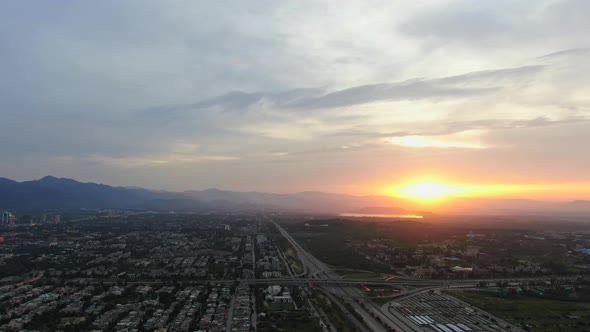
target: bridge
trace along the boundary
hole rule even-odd
[[[351,322],[355,324],[357,329],[364,332],[373,331],[379,332],[396,331],[421,332],[426,331],[398,312],[387,310],[377,305],[357,285],[376,285],[398,287],[404,289],[403,293],[392,295],[392,297],[403,296],[413,293],[430,289],[443,288],[464,288],[476,287],[484,282],[488,286],[499,286],[499,283],[511,285],[517,285],[528,282],[546,282],[556,278],[561,284],[570,283],[576,280],[579,276],[551,276],[527,278],[449,279],[428,279],[406,278],[399,277],[391,280],[369,279],[345,279],[336,273],[328,266],[309,253],[287,232],[278,224],[274,223],[281,234],[285,237],[296,252],[304,267],[304,272],[298,275],[294,275],[290,278],[260,279],[240,279],[240,283],[255,285],[273,284],[282,285],[296,285],[314,287],[324,292],[331,297],[331,301],[340,307]],[[351,310],[341,305],[340,301],[350,306]],[[357,316],[365,323],[358,323]],[[414,288],[407,292],[407,287]]]
[[[336,286],[376,285],[386,286],[419,287],[435,286],[440,287],[465,287],[470,286],[475,287],[483,282],[490,286],[505,282],[512,284],[517,284],[529,282],[549,282],[552,280],[556,280],[563,284],[569,284],[574,282],[580,276],[547,276],[549,277],[505,278],[481,279],[419,279],[399,278],[391,280],[371,279],[353,279],[331,278],[280,278],[258,279],[238,279],[240,283],[251,285],[269,284],[290,285],[313,285]]]

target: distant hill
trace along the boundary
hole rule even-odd
[[[222,209],[248,211],[259,210],[272,210],[338,213],[344,211],[349,211],[361,208],[375,201],[393,201],[385,197],[377,200],[373,197],[362,197],[347,195],[316,192],[305,192],[293,194],[279,194],[255,192],[238,192],[210,189],[199,191],[174,192],[156,191],[135,187],[116,187],[102,184],[90,183],[84,183],[71,179],[48,176],[38,180],[18,182],[0,177],[0,208],[19,210],[50,209],[58,208],[67,209],[88,208],[145,209],[187,211],[218,210]]]
[[[145,209],[187,211],[218,210],[222,209],[235,210],[274,210],[325,213],[335,213],[355,211],[376,204],[387,207],[395,203],[394,198],[382,196],[358,196],[317,192],[304,192],[292,194],[279,194],[256,192],[239,192],[211,189],[197,191],[175,192],[157,191],[134,187],[116,187],[94,183],[84,183],[70,179],[47,176],[39,180],[18,182],[0,177],[0,208],[20,210],[63,208],[102,208],[125,209]]]
[[[590,201],[554,202],[514,199],[453,198],[435,206],[421,205],[411,201],[387,196],[359,196],[318,192],[305,192],[289,194],[281,194],[257,192],[239,192],[211,189],[197,191],[175,192],[157,191],[134,187],[117,187],[94,183],[84,183],[71,179],[48,176],[38,180],[19,182],[0,177],[0,208],[15,210],[64,209],[93,208],[170,210],[198,212],[207,210],[242,211],[294,211],[312,213],[328,213],[332,214],[345,213],[404,214],[410,211],[431,211],[444,214],[485,215],[572,215],[590,216]]]
[[[358,196],[318,192],[305,192],[290,194],[281,194],[254,192],[242,192],[224,191],[216,189],[208,189],[201,191],[187,191],[185,193],[202,202],[210,202],[215,201],[218,203],[250,204],[271,209],[295,210],[299,211],[316,212],[335,213],[348,212],[360,209],[378,202],[388,205],[396,203],[394,198],[382,196]]]
[[[573,201],[570,203],[572,207],[573,206],[579,208],[590,208],[590,201],[586,200],[575,200],[577,201]]]
[[[39,180],[19,182],[6,179],[0,179],[0,207],[19,210],[26,209],[79,208],[102,208],[135,209],[145,208],[150,201],[162,199],[172,199],[171,194],[151,191],[143,189],[132,189],[93,183],[82,183],[72,179],[58,178],[51,176],[47,176]]]

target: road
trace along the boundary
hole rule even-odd
[[[257,322],[256,299],[251,293],[250,296],[250,300],[253,304],[251,307],[252,312],[251,313],[251,328],[253,328],[256,332]],[[252,266],[252,277],[256,278],[256,262],[255,247],[255,243],[254,238],[251,238],[251,244]]]
[[[414,297],[419,296],[423,293],[427,292],[431,290],[437,290],[439,291],[447,288],[429,287],[418,289],[406,293],[406,294],[401,295],[393,301],[383,304],[381,308],[383,312],[387,312],[392,315],[401,315],[398,311],[393,309],[392,304],[410,298]],[[516,332],[524,332],[521,328],[500,318],[480,309],[473,306],[453,296],[450,296],[454,302],[461,303],[465,307],[469,307],[482,316],[486,316],[492,318],[497,322],[499,322],[497,325],[505,327],[509,326],[508,330]],[[471,290],[475,290],[479,288],[471,288]],[[504,327],[500,331],[505,331]]]
[[[327,328],[328,324],[334,330],[333,324],[329,321],[324,322],[324,320],[320,314],[318,310],[313,304],[310,299],[311,295],[306,288],[302,288],[301,296],[307,304],[312,312],[312,315],[316,317],[320,320],[320,325],[324,332],[333,332]],[[279,253],[279,256],[282,260],[291,278],[298,277],[302,276],[302,274],[295,274],[286,257],[279,246],[276,246]],[[297,310],[297,306],[295,302],[292,303]],[[306,273],[306,269],[304,265],[304,273]],[[327,320],[327,316],[324,314],[325,319]]]
[[[343,300],[350,304],[353,308],[363,319],[371,331],[382,332],[387,332],[387,328],[375,318],[372,316],[374,315],[380,318],[386,325],[399,331],[416,332],[423,332],[421,329],[405,319],[399,319],[383,313],[380,307],[370,301],[363,298],[365,294],[356,287],[343,287],[335,285],[333,286],[326,286],[325,288],[335,295],[343,295]],[[276,227],[281,233],[290,243],[297,252],[299,257],[304,265],[308,267],[308,273],[311,278],[310,283],[315,279],[324,280],[338,280],[342,278],[334,272],[325,264],[316,258],[308,252],[300,245],[281,227],[275,223]],[[349,298],[351,297],[358,297],[356,301]]]
[[[390,281],[374,279],[343,279],[339,276],[330,279],[324,278],[297,278],[295,276],[291,278],[255,279],[223,279],[183,280],[183,282],[190,284],[205,284],[209,283],[224,284],[232,284],[238,282],[244,285],[267,284],[297,285],[334,286],[350,287],[360,285],[376,285],[399,286],[430,287],[434,287],[451,289],[456,288],[476,288],[478,282],[483,281],[481,279],[443,280],[411,279],[404,280],[400,279]],[[77,282],[100,283],[111,284],[124,281],[128,284],[162,284],[164,281],[160,279],[136,279],[118,278],[71,277],[63,279],[70,281]],[[525,278],[487,279],[489,288],[493,283],[500,281],[508,281],[516,283],[527,281],[549,281],[555,277],[536,277],[534,278]],[[571,276],[558,278],[560,284],[564,284],[572,285],[576,278]]]
[[[359,321],[355,315],[349,314],[349,310],[342,303],[342,302],[331,293],[325,290],[320,288],[319,290],[323,291],[327,298],[333,303],[337,305],[342,312],[346,314],[349,321],[353,323],[358,330],[362,332],[369,332],[369,331],[362,322]]]
[[[537,281],[542,280],[547,281],[554,278],[563,281],[574,281],[579,276],[554,276],[526,278],[471,279],[445,280],[435,280],[400,278],[394,280],[382,281],[373,279],[353,280],[344,280],[326,265],[308,252],[294,240],[292,236],[276,223],[276,227],[296,251],[308,274],[307,278],[294,279],[290,281],[306,282],[312,286],[321,285],[322,289],[340,297],[354,308],[372,331],[387,331],[387,329],[372,316],[378,317],[385,325],[398,331],[423,332],[424,330],[396,311],[392,311],[386,306],[381,307],[370,301],[362,291],[354,286],[360,284],[370,284],[416,286],[422,288],[405,294],[411,296],[422,291],[435,288],[446,289],[475,287],[478,283],[483,282],[490,284],[507,281],[517,283],[525,281]]]
[[[436,286],[441,288],[472,287],[476,287],[479,282],[487,282],[488,287],[500,282],[512,282],[516,284],[528,281],[549,281],[555,277],[514,278],[494,279],[457,279],[453,280],[407,279],[400,278],[392,280],[366,279],[342,279],[341,277],[335,278],[322,278],[320,274],[316,273],[314,278],[286,278],[264,279],[258,279],[242,280],[246,283],[259,284],[272,283],[299,284],[312,282],[318,285],[340,285],[344,286],[363,285],[404,286],[424,287],[431,286]],[[577,276],[557,277],[561,284],[571,284],[576,280]]]
[[[235,292],[233,293],[228,312],[228,314],[226,322],[226,332],[231,332],[232,325],[233,321],[233,318],[235,303],[237,292]]]

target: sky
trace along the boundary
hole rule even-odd
[[[0,3],[0,176],[25,181],[49,175],[108,184],[170,190],[217,188],[246,191],[297,192],[311,190],[357,194],[378,194],[400,185],[426,179],[472,186],[529,189],[504,191],[501,195],[548,199],[590,199],[590,19],[590,0],[489,1],[457,0],[359,1],[248,1],[112,0],[90,1],[58,0],[50,1],[4,1]]]

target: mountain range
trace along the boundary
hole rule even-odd
[[[256,192],[240,192],[211,189],[196,191],[173,192],[151,190],[135,187],[118,187],[94,183],[84,183],[71,179],[47,176],[37,180],[19,182],[0,177],[0,209],[19,210],[72,209],[84,208],[95,209],[145,209],[165,211],[171,210],[192,212],[218,210],[235,211],[291,211],[321,213],[401,214],[413,214],[431,211],[438,213],[475,215],[480,214],[505,215],[518,214],[569,215],[590,215],[590,201],[549,202],[530,200],[512,199],[457,198],[448,200],[437,206],[425,206],[406,199],[375,195],[369,196],[359,196],[318,192],[304,192],[289,194],[283,194]]]

